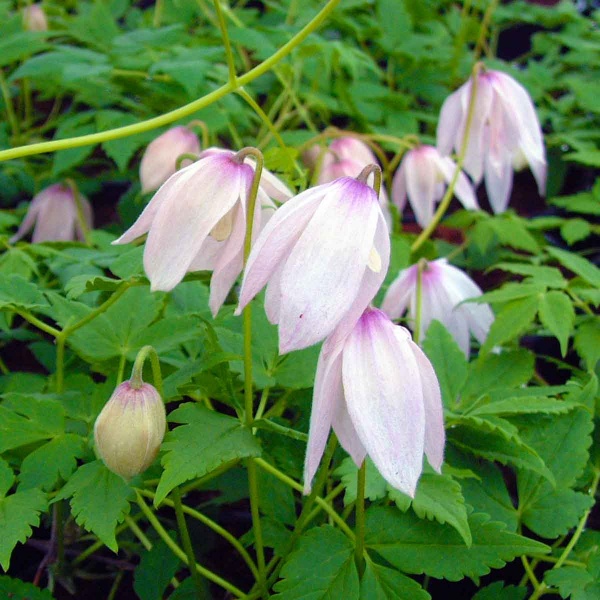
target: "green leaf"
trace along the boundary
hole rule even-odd
[[[548,203],[565,209],[569,212],[587,214],[600,216],[600,197],[590,192],[584,192],[574,195],[557,197],[548,200]]]
[[[24,491],[19,491],[8,496],[3,496],[0,500],[0,530],[2,534],[0,538],[0,564],[6,572],[9,568],[12,551],[17,543],[23,543],[32,533],[32,527],[38,527],[40,520],[40,513],[46,509],[47,503],[45,494],[40,489],[31,489]]]
[[[86,145],[88,146],[76,147],[58,151],[54,154],[54,158],[52,170],[52,176],[57,177],[72,167],[82,164],[94,149],[94,145]],[[95,133],[95,127],[89,123],[92,116],[91,113],[80,113],[73,118],[62,120],[55,133],[55,140],[65,139]]]
[[[541,296],[539,306],[539,316],[541,323],[551,331],[559,341],[561,349],[561,353],[564,358],[568,348],[568,341],[573,328],[575,317],[575,312],[570,299],[565,293],[557,291],[550,291]]]
[[[160,540],[149,550],[147,550],[141,554],[139,565],[136,567],[134,577],[134,589],[140,600],[162,600],[164,592],[180,565],[180,561],[167,546],[164,541]]]
[[[545,286],[557,288],[562,288],[566,287],[567,283],[559,269],[553,267],[533,265],[526,263],[497,263],[493,268],[526,276],[531,278],[528,282],[541,286]]]
[[[467,362],[463,352],[447,329],[438,321],[433,321],[429,327],[423,345],[423,349],[432,363],[439,381],[443,400],[446,407],[453,407],[459,398],[459,394],[467,378]]]
[[[576,330],[574,338],[574,345],[579,355],[585,360],[588,370],[594,370],[600,357],[600,322],[596,316],[591,316],[579,324]]]
[[[419,518],[424,519],[435,520],[441,524],[448,523],[458,532],[466,545],[470,546],[472,542],[472,536],[469,528],[467,511],[460,484],[447,475],[424,473],[420,478],[415,496],[412,502],[412,508]],[[400,496],[407,497],[397,490],[390,489],[389,495],[393,501]]]
[[[108,156],[115,161],[120,172],[124,173],[130,160],[137,150],[139,148],[149,142],[155,133],[142,135],[135,135],[113,140],[106,141],[102,143],[102,147]],[[99,131],[104,131],[133,124],[139,120],[131,114],[113,110],[103,110],[96,113],[96,123]]]
[[[283,566],[281,573],[282,579],[273,586],[277,594],[273,597],[279,600],[299,600],[309,598],[313,600],[339,598],[346,600],[359,600],[359,579],[354,560],[354,546],[344,534],[330,526],[323,526],[309,530],[300,538],[296,547]]]
[[[528,397],[516,396],[507,398],[501,400],[489,401],[485,403],[478,403],[476,407],[468,412],[472,415],[507,415],[530,414],[542,413],[545,414],[559,414],[567,412],[574,408],[573,403],[562,400],[558,400],[542,396],[534,396]]]
[[[512,301],[506,304],[498,314],[492,324],[487,338],[481,349],[482,354],[488,352],[496,345],[500,345],[513,339],[518,336],[529,327],[535,318],[538,308],[539,301],[537,296],[530,296],[525,298]]]
[[[18,489],[26,489],[38,487],[44,490],[51,490],[60,479],[67,480],[76,468],[77,464],[76,459],[84,457],[85,451],[84,440],[78,435],[67,433],[60,435],[33,451],[23,460],[19,477],[20,484]]]
[[[23,276],[13,274],[3,275],[0,279],[0,309],[16,309],[35,310],[47,306],[47,302],[43,294],[36,285],[27,281]]]
[[[100,460],[82,465],[74,474],[55,498],[54,501],[71,498],[70,503],[73,515],[80,526],[93,533],[108,547],[116,553],[118,549],[115,532],[117,526],[129,512],[130,508],[129,503],[133,496],[133,490],[122,478],[108,470]]]
[[[56,400],[47,398],[42,395],[37,396],[29,394],[12,394],[4,394],[5,400],[0,407],[0,452],[36,442],[52,438],[64,432],[64,407]]]
[[[583,219],[578,218],[576,219],[571,219],[565,222],[561,228],[561,235],[566,242],[571,246],[577,242],[587,238],[592,232],[592,228],[589,222]]]
[[[562,598],[567,598],[571,596],[575,599],[581,598],[580,593],[584,591],[586,587],[595,582],[595,579],[589,571],[581,567],[571,566],[565,566],[558,568],[554,568],[547,571],[544,576],[544,582],[550,586],[558,589]]]
[[[237,419],[220,414],[193,403],[185,403],[169,415],[169,421],[182,424],[168,433],[163,444],[164,456],[162,460],[164,471],[157,489],[154,502],[157,507],[174,487],[193,478],[200,477],[214,470],[224,463],[236,459],[259,456],[261,452],[259,443],[249,430],[243,428]]]
[[[600,269],[592,263],[579,255],[565,251],[555,247],[549,246],[546,251],[559,261],[565,267],[578,275],[590,284],[596,288],[600,287]]]
[[[497,581],[481,589],[473,596],[472,600],[496,600],[500,599],[505,600],[524,600],[528,593],[527,587],[520,587],[509,585],[505,587],[503,581]]]
[[[533,281],[532,282],[516,283],[508,283],[496,290],[485,293],[478,297],[469,300],[469,302],[486,303],[496,303],[513,301],[514,300],[527,298],[532,296],[536,296],[545,291],[547,285]]]
[[[379,554],[395,568],[408,573],[419,574],[425,573],[434,577],[457,581],[465,577],[475,578],[489,573],[491,568],[500,568],[521,554],[548,552],[549,548],[545,545],[522,536],[505,531],[504,524],[490,521],[489,516],[482,513],[470,515],[469,524],[473,538],[472,547],[467,547],[456,530],[448,525],[442,525],[434,521],[421,520],[410,512],[404,513],[389,507],[373,507],[366,512],[366,546]]]
[[[503,245],[507,245],[519,250],[524,250],[534,254],[539,251],[539,247],[534,237],[529,233],[524,224],[523,220],[509,213],[505,213],[502,217],[494,217],[490,218],[485,222],[494,232]]]
[[[356,500],[358,468],[350,457],[346,457],[335,471],[334,474],[340,478],[345,487],[344,503],[347,507]],[[374,501],[386,497],[387,493],[387,484],[369,457],[365,457],[366,465],[365,497],[371,501]]]
[[[287,389],[303,389],[313,387],[316,368],[320,351],[320,346],[318,345],[298,351],[287,354],[281,358],[276,367],[274,375],[278,385]]]
[[[380,565],[369,560],[367,560],[365,571],[361,580],[360,595],[360,600],[429,600],[431,597],[417,582],[393,569]]]
[[[518,349],[495,354],[480,355],[477,359],[469,364],[469,370],[467,380],[462,392],[462,398],[477,398],[483,394],[487,394],[496,389],[519,387],[529,381],[533,375],[535,359],[533,354],[523,349]]]
[[[0,597],[12,600],[54,600],[50,591],[46,589],[41,589],[34,584],[22,581],[18,579],[13,579],[7,576],[0,575]]]
[[[38,52],[44,49],[48,46],[44,38],[44,34],[37,32],[26,31],[10,34],[12,35],[3,35],[0,41],[0,68],[21,60]]]

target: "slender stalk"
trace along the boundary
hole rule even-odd
[[[220,0],[215,0],[213,1],[225,50],[229,74],[229,82],[235,87],[237,87],[237,76],[235,66],[235,62],[229,37],[221,6]]]
[[[357,482],[357,495],[355,505],[355,560],[359,576],[363,575],[365,566],[364,561],[365,516],[365,498],[366,476],[366,461],[364,461],[358,471]]]
[[[196,561],[193,547],[186,522],[181,499],[181,494],[178,487],[175,487],[172,492],[173,502],[181,540],[184,549],[188,560],[188,565],[194,565]],[[204,591],[200,575],[196,569],[190,568],[191,573],[198,597],[202,599]]]
[[[61,334],[60,330],[48,325],[27,311],[22,309],[16,309],[14,312],[20,316],[25,320],[40,330],[56,338]]]
[[[181,107],[158,116],[138,123],[101,132],[60,140],[38,143],[0,151],[0,161],[65,149],[97,144],[152,130],[169,124],[177,120],[188,117],[232,92],[239,86],[245,85],[269,71],[279,62],[288,55],[312,33],[321,26],[337,6],[341,0],[329,0],[317,15],[288,42],[267,59],[237,79],[236,85],[229,82],[210,93]]]
[[[276,140],[279,145],[286,150],[287,146],[281,136],[266,113],[264,111],[252,97],[244,88],[239,88],[235,92],[243,98],[260,118]]]
[[[153,375],[153,379],[154,385],[162,398],[163,394],[163,388],[159,357],[155,349],[151,345],[146,345],[140,349],[137,355],[132,369],[131,382],[131,388],[138,389],[142,386],[143,380],[143,370],[144,364],[147,358],[150,357]]]
[[[481,64],[477,63],[473,69],[471,80],[471,87],[467,114],[467,118],[459,155],[457,159],[455,171],[448,187],[430,223],[421,233],[411,246],[411,252],[414,253],[426,242],[435,230],[447,210],[454,195],[454,190],[460,174],[465,157],[468,145],[470,132],[475,112],[475,102],[477,93],[478,79]]]
[[[62,334],[56,337],[56,362],[55,385],[55,390],[58,395],[64,391],[64,371],[65,349],[65,344],[66,338]]]
[[[124,372],[126,364],[126,355],[122,353],[119,360],[119,364],[117,374],[117,382],[116,380],[117,385],[121,384],[123,382]]]
[[[19,123],[15,113],[9,88],[6,81],[3,70],[0,68],[0,89],[3,98],[6,111],[7,119],[10,124],[13,136],[17,141],[20,135]]]
[[[156,28],[161,27],[162,15],[164,7],[164,0],[156,0],[155,5],[153,17],[153,26]]]
[[[491,20],[492,16],[498,5],[498,0],[492,0],[489,4],[486,10],[482,19],[481,24],[479,36],[476,45],[474,53],[474,58],[477,62],[481,54],[485,43],[485,39],[488,33]]]
[[[265,411],[269,395],[270,390],[269,386],[263,389],[257,410],[256,409],[255,419],[261,419]]]
[[[427,261],[424,259],[420,259],[417,266],[417,275],[416,298],[416,311],[414,325],[414,331],[413,331],[415,343],[419,344],[420,342],[422,311],[422,288],[423,272],[427,267]]]
[[[184,551],[174,541],[148,506],[143,499],[142,495],[137,492],[137,503],[150,524],[165,543],[174,554],[191,569],[195,569],[207,579],[220,586],[238,598],[242,598],[246,595],[235,586],[211,571],[197,563],[193,564],[188,564],[188,559]]]

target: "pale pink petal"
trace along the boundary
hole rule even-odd
[[[513,180],[512,156],[508,154],[495,155],[489,151],[486,157],[485,174],[485,184],[490,204],[495,214],[503,213],[507,208],[509,203]]]
[[[457,135],[464,120],[462,95],[469,92],[469,84],[465,84],[446,98],[441,109],[437,129],[437,147],[442,155],[450,155],[457,142]]]
[[[265,302],[264,306],[266,315],[269,321],[273,324],[278,324],[280,319],[281,301],[281,276],[286,262],[282,262],[275,270],[271,276],[267,285],[265,296]]]
[[[354,462],[356,466],[360,468],[366,456],[366,451],[356,432],[348,411],[345,400],[337,402],[336,409],[333,415],[332,423],[332,427],[341,445],[350,456]]]
[[[406,164],[405,157],[400,166],[395,173],[392,184],[392,201],[398,208],[401,213],[406,205],[407,196],[406,179]]]
[[[205,168],[191,176],[185,185],[167,196],[159,206],[147,239],[144,254],[144,267],[150,281],[152,291],[169,291],[182,280],[201,247],[204,240],[219,221],[239,201],[241,190],[245,189],[252,172],[249,166],[237,165],[226,156],[207,157],[198,163]]]
[[[468,179],[462,171],[459,174],[455,187],[454,193],[464,207],[469,210],[477,210],[479,208],[475,193]],[[448,157],[438,157],[437,165],[448,186],[453,179],[456,168],[456,164]]]
[[[69,194],[60,194],[50,198],[40,206],[35,226],[32,237],[32,243],[38,243],[48,241],[67,241],[75,239],[75,226],[77,215],[72,193],[69,189]]]
[[[431,222],[433,215],[436,196],[437,171],[435,162],[432,160],[429,152],[423,152],[421,147],[409,152],[406,156],[404,160],[406,164],[406,181],[408,198],[414,213],[416,221],[424,228]]]
[[[35,203],[35,197],[30,204],[26,214],[17,231],[9,240],[11,244],[23,238],[33,227],[40,211],[41,206],[39,202]]]
[[[423,405],[421,380],[416,359],[406,340],[401,344],[395,332],[395,327],[381,311],[368,309],[346,341],[343,353],[342,376],[348,410],[356,431],[368,454],[384,478],[394,487],[413,497],[421,473],[425,434],[425,413]]]
[[[263,229],[253,246],[244,274],[238,307],[235,314],[239,315],[246,304],[262,289],[276,269],[289,253],[291,248],[300,236],[303,230],[322,200],[323,194],[322,185],[305,191],[284,204],[278,209]]]
[[[329,192],[323,199],[304,231],[291,251],[282,274],[281,287],[282,296],[279,329],[281,353],[310,346],[331,333],[359,292],[361,283],[373,245],[378,218],[382,218],[380,207],[371,188],[353,179],[345,178],[332,184]]]
[[[294,195],[292,191],[276,176],[268,170],[263,168],[261,175],[261,180],[260,185],[264,191],[269,197],[274,199],[281,203],[285,202]]]
[[[445,441],[445,433],[443,417],[443,408],[440,389],[436,374],[429,360],[417,345],[411,340],[409,345],[417,362],[423,394],[423,402],[425,414],[425,431],[424,450],[430,464],[436,471],[441,472],[441,467],[443,462]]]
[[[329,434],[334,413],[338,404],[344,402],[342,385],[341,364],[341,355],[339,350],[332,353],[327,353],[322,350],[319,359],[316,372],[309,432],[304,469],[304,494],[310,494],[312,482],[322,457]]]
[[[390,285],[387,290],[381,305],[381,309],[392,319],[399,319],[409,306],[412,297],[416,291],[418,268],[417,264],[400,271],[398,275]]]

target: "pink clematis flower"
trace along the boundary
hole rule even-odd
[[[314,166],[321,165],[317,183],[321,184],[328,183],[342,177],[357,177],[368,164],[379,164],[375,155],[369,146],[364,142],[352,136],[347,136],[334,139],[326,150],[316,145],[307,152],[306,161],[309,165]],[[389,200],[384,186],[382,185],[379,196],[380,201],[388,227],[391,227],[391,217],[388,206]],[[372,180],[368,179],[367,183],[372,184]]]
[[[24,7],[22,13],[24,26],[27,31],[46,31],[49,29],[46,15],[42,5],[40,4],[31,4],[31,5]]]
[[[426,264],[422,271],[421,325],[419,343],[423,339],[432,320],[438,320],[445,326],[455,339],[468,359],[470,351],[470,332],[481,344],[485,341],[494,317],[488,304],[461,303],[465,300],[482,295],[482,291],[476,283],[462,271],[448,263],[445,257]],[[389,287],[382,303],[382,310],[393,319],[397,319],[408,309],[409,318],[414,319],[417,312],[417,286],[419,265],[415,264],[408,268],[400,271],[398,276]]]
[[[434,370],[426,356],[412,340],[408,331],[402,327],[394,325],[382,311],[372,308],[367,308],[350,333],[340,342],[332,343],[331,338],[326,341],[321,351],[317,368],[304,473],[305,493],[310,493],[311,483],[323,454],[330,429],[333,428],[341,444],[359,467],[368,454],[386,481],[392,486],[413,497],[421,473],[424,453],[432,467],[439,472],[443,461],[445,437],[440,389]]]
[[[191,154],[198,155],[200,151],[200,145],[197,135],[185,126],[177,126],[166,131],[151,142],[147,147],[142,157],[139,174],[143,193],[157,190],[168,178],[176,172],[177,162],[178,157],[184,154]]]
[[[282,354],[290,351],[307,347],[324,339],[337,327],[340,332],[353,325],[373,298],[384,279],[389,263],[390,244],[387,226],[374,190],[361,180],[346,177],[310,189],[296,196],[279,208],[255,242],[244,273],[237,313],[268,283],[265,305],[265,310],[270,321],[279,325],[279,347]]]
[[[486,189],[495,214],[507,209],[513,180],[513,169],[520,169],[528,164],[536,180],[540,195],[545,193],[547,166],[541,128],[531,98],[525,89],[510,76],[502,72],[481,70],[478,74],[474,112],[463,166],[477,184],[485,177]],[[448,155],[453,149],[460,152],[466,126],[472,83],[471,79],[447,98],[442,107],[437,132],[437,145],[442,155]]]
[[[434,146],[422,145],[407,152],[399,168],[394,175],[392,191],[392,199],[401,212],[404,208],[407,197],[413,209],[416,221],[424,228],[432,221],[436,203],[440,201],[453,178],[456,167],[455,163],[448,157],[442,157]],[[468,179],[461,170],[455,188],[455,194],[465,208],[471,210],[478,209],[477,199]]]
[[[247,201],[255,169],[231,151],[220,150],[206,154],[203,158],[175,173],[161,187],[136,221],[114,244],[128,243],[148,232],[144,254],[144,267],[153,291],[170,291],[181,281],[187,272],[212,269],[209,304],[213,315],[217,313],[242,270],[247,214]],[[268,218],[275,210],[275,205],[263,188],[259,186],[253,224],[254,232],[258,233]]]
[[[32,243],[38,243],[48,241],[68,241],[77,239],[84,240],[84,236],[79,220],[76,200],[72,188],[63,184],[54,184],[39,192],[32,200],[26,215],[17,232],[9,241],[13,243],[21,239],[33,228]],[[92,210],[88,201],[83,195],[79,194],[83,216],[88,229],[92,227]]]

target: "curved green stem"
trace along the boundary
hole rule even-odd
[[[25,320],[38,329],[56,338],[61,334],[61,330],[48,325],[27,311],[22,309],[18,309],[13,311],[20,316]]]
[[[355,505],[355,560],[359,576],[362,576],[364,569],[364,549],[365,527],[365,499],[366,477],[366,461],[364,461],[358,471],[357,478],[357,495]]]
[[[193,564],[188,564],[188,558],[185,553],[171,537],[145,502],[141,494],[136,489],[136,498],[138,505],[150,524],[165,543],[174,554],[191,569],[196,569],[202,576],[225,589],[238,598],[246,596],[242,591],[232,584],[206,568],[197,563]]]
[[[155,349],[151,345],[146,345],[140,349],[137,355],[132,369],[132,373],[130,381],[132,388],[139,389],[143,383],[143,369],[146,358],[150,357],[153,375],[154,386],[162,398],[163,394],[163,390],[162,377],[159,358]]]
[[[222,10],[220,0],[215,0],[213,1],[225,50],[229,74],[229,82],[236,87],[237,76],[235,66],[235,62],[227,29]]]
[[[417,275],[416,298],[416,311],[414,325],[413,335],[415,343],[420,344],[422,309],[423,271],[427,268],[427,261],[424,259],[420,259],[417,265]]]
[[[479,72],[482,65],[478,63],[474,66],[471,78],[472,82],[467,113],[466,123],[460,150],[453,176],[443,197],[431,221],[416,239],[411,246],[411,253],[416,252],[429,238],[435,230],[448,208],[454,195],[454,190],[460,174],[465,157],[468,145],[470,132],[474,116]]]
[[[201,98],[174,110],[153,118],[134,124],[97,133],[67,139],[39,143],[6,150],[0,152],[0,161],[71,148],[80,147],[117,139],[152,130],[169,124],[179,119],[186,118],[234,91],[239,86],[245,85],[269,71],[276,64],[288,55],[324,22],[340,2],[340,0],[329,0],[317,15],[287,43],[267,59],[243,75],[237,78],[236,84],[229,82]]]

